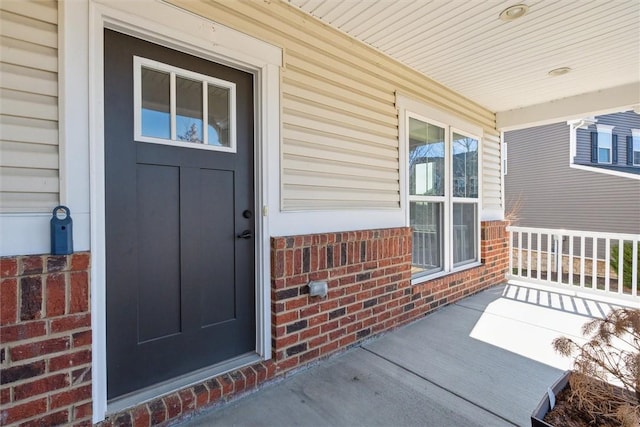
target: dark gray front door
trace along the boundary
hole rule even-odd
[[[255,302],[254,169],[253,75],[109,30],[105,30],[104,84],[105,135],[106,279],[108,399],[111,399],[256,350]],[[236,87],[237,135],[237,152],[223,152],[136,141],[134,137],[134,55],[233,83]],[[175,83],[186,88],[191,81],[185,80]],[[153,92],[152,76],[147,91]],[[147,94],[152,101],[156,95]]]

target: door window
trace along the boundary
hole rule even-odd
[[[136,141],[161,144],[178,145],[219,151],[236,152],[236,107],[236,88],[235,83],[211,77],[144,58],[134,56],[134,137]]]

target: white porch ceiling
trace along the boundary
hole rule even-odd
[[[499,128],[508,129],[592,114],[624,110],[640,103],[640,0],[634,0],[489,0],[288,0],[291,4],[332,26],[400,61],[442,84],[497,113]],[[511,22],[500,21],[499,15],[506,7],[524,3],[530,8],[526,16]],[[568,66],[573,70],[565,75],[554,77],[548,75],[549,70]]]

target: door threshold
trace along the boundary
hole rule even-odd
[[[196,384],[210,378],[218,376],[264,360],[258,354],[251,352],[209,367],[204,368],[161,383],[150,386],[144,389],[121,396],[107,402],[107,416],[123,411],[159,397]]]

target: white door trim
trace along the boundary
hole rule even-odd
[[[80,147],[81,141],[70,141],[65,152],[66,164],[89,161],[89,176],[79,177],[89,182],[89,194],[78,194],[90,198],[91,240],[91,303],[93,336],[92,361],[93,383],[93,423],[102,421],[107,413],[105,270],[105,230],[104,181],[103,40],[104,28],[110,28],[185,52],[253,73],[255,77],[256,144],[255,161],[256,212],[265,212],[256,216],[257,236],[259,240],[256,246],[256,312],[257,326],[256,351],[263,360],[271,358],[270,319],[270,257],[269,226],[266,216],[269,200],[267,183],[278,181],[277,167],[267,168],[268,161],[279,153],[280,103],[280,68],[282,64],[282,52],[279,48],[234,30],[156,0],[140,0],[133,2],[90,0],[87,10],[84,3],[74,4],[74,8],[65,8],[63,28],[67,40],[77,40],[66,45],[63,70],[76,77],[73,85],[68,83],[61,94],[66,100],[78,99],[77,87],[88,87],[88,97],[74,102],[85,106],[89,111],[88,124],[78,123],[77,117],[65,116],[66,129],[72,126],[86,127],[89,141],[89,158],[76,155],[73,146]]]

